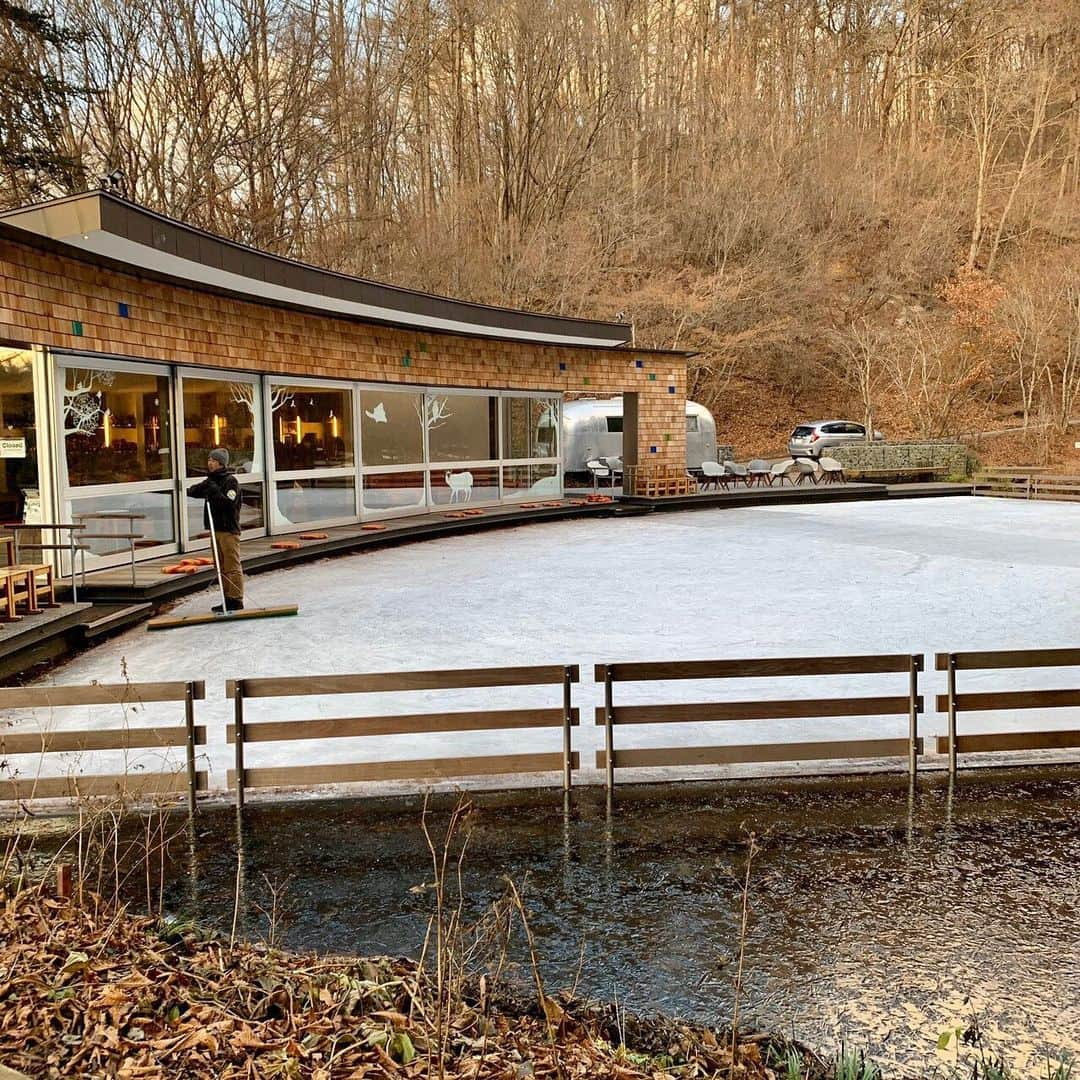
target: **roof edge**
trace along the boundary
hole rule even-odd
[[[547,343],[603,349],[630,347],[631,327],[627,324],[540,313],[450,298],[352,276],[265,252],[190,226],[107,191],[89,191],[0,212],[0,224],[55,243],[98,261],[108,258],[112,266],[127,272],[166,280],[196,289],[208,289],[267,303],[276,302],[258,290],[260,286],[295,295],[310,295],[312,303],[276,301],[277,306],[291,307],[333,317],[350,317],[432,333],[456,333],[507,340],[536,341],[538,336],[570,339]],[[171,261],[175,265],[205,268],[206,274],[249,282],[252,289],[214,287],[203,281],[93,251],[97,231],[106,243],[144,255],[147,263]],[[317,304],[320,297],[337,306],[360,305],[382,313],[374,315],[354,315]],[[421,325],[423,320],[443,321],[461,326],[460,330]],[[69,241],[79,235],[88,247]]]

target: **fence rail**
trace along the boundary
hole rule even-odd
[[[1064,667],[1080,667],[1080,649],[1067,649],[1015,650],[989,652],[937,653],[935,660],[937,670],[947,672],[947,693],[937,697],[937,710],[948,714],[948,735],[937,737],[937,752],[949,754],[949,772],[956,773],[958,753],[1080,748],[1080,730],[1063,730],[981,733],[958,733],[958,715],[990,711],[1080,707],[1080,688],[1005,691],[961,694],[957,689],[957,671],[967,671]]]
[[[604,749],[596,754],[596,767],[604,770],[609,794],[615,787],[615,768],[865,758],[907,756],[910,774],[914,775],[924,745],[918,734],[918,717],[925,705],[918,691],[918,673],[924,668],[922,655],[879,654],[875,655],[613,664],[597,664],[593,677],[604,685],[604,706],[595,710],[595,723],[606,731]],[[621,725],[832,717],[907,715],[909,723],[908,739],[834,740],[818,742],[615,749],[615,729]],[[907,673],[908,693],[904,696],[779,699],[616,706],[614,699],[614,683],[740,678]]]
[[[235,747],[235,765],[228,773],[227,784],[235,786],[237,806],[243,807],[246,789],[286,786],[308,786],[363,781],[451,779],[473,776],[562,771],[564,790],[570,791],[573,771],[579,767],[579,756],[571,747],[571,728],[580,722],[579,711],[572,706],[571,685],[580,679],[577,665],[550,665],[507,668],[457,669],[407,672],[228,680],[225,695],[234,701],[234,722],[227,727],[227,741]],[[500,731],[559,727],[564,735],[561,753],[462,756],[375,762],[249,767],[244,759],[246,744],[285,741],[292,743],[339,738],[458,731]],[[562,686],[562,701],[559,707],[499,710],[481,709],[436,713],[416,713],[277,721],[249,721],[244,702],[256,699],[374,693],[556,685]]]
[[[1080,501],[1080,476],[1049,475],[1028,470],[1001,470],[976,474],[973,485],[973,494],[988,497],[1060,501]]]
[[[184,747],[187,773],[145,771],[106,775],[33,776],[22,779],[16,774],[0,783],[0,792],[8,792],[11,799],[98,796],[120,793],[141,795],[187,793],[189,813],[195,811],[197,791],[207,788],[207,773],[196,768],[196,746],[206,745],[206,727],[195,723],[194,702],[205,699],[205,682],[199,681],[149,683],[93,684],[83,686],[0,688],[0,712],[15,709],[42,710],[113,704],[124,709],[149,703],[184,702],[184,726],[171,727],[132,727],[76,731],[42,728],[35,732],[0,732],[0,755],[55,754],[74,752]]]

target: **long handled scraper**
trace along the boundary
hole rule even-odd
[[[253,619],[293,616],[298,615],[298,605],[288,605],[279,607],[261,608],[246,608],[235,611],[224,610],[220,613],[203,613],[189,616],[156,618],[148,621],[147,629],[151,631],[171,629],[184,626],[199,625]],[[227,607],[219,561],[217,557],[217,548],[212,515],[208,514],[212,545],[215,556],[214,562],[223,610]]]

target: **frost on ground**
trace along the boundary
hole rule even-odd
[[[937,650],[1061,647],[1080,642],[1080,505],[965,498],[716,510],[546,524],[433,541],[315,563],[250,579],[248,604],[263,606],[299,602],[299,617],[186,628],[151,634],[140,626],[57,669],[48,679],[60,683],[132,680],[205,679],[208,697],[198,716],[208,724],[212,787],[223,786],[231,753],[224,740],[226,678],[577,662],[585,682],[574,690],[583,721],[573,738],[589,768],[602,733],[591,721],[601,690],[591,682],[593,663],[611,661],[913,652],[930,655],[921,686],[928,708],[920,727],[925,735],[944,731],[945,717],[934,712],[933,696],[945,687],[931,656]],[[297,751],[277,743],[250,747],[247,766],[495,754],[561,748],[559,731],[334,739]],[[904,717],[762,721],[621,729],[618,746],[691,745],[905,736],[908,722]],[[560,687],[259,701],[249,706],[250,720],[560,704]],[[906,675],[639,685],[618,689],[621,703],[907,693]],[[1075,669],[964,675],[962,689],[1077,685]],[[1060,710],[978,717],[981,730],[1075,726],[1076,714]],[[117,719],[101,710],[72,710],[46,719],[55,727],[116,727]],[[175,614],[205,611],[216,599],[210,590],[184,600]],[[133,724],[165,719],[170,706],[155,706],[130,719]],[[102,753],[93,772],[119,764]]]

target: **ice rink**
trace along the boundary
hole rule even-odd
[[[601,702],[591,665],[606,661],[728,658],[1076,646],[1080,641],[1080,504],[955,498],[715,510],[545,524],[444,539],[327,560],[251,578],[248,605],[300,604],[299,617],[187,628],[152,634],[139,626],[56,669],[45,682],[63,683],[205,679],[208,698],[198,717],[210,726],[208,753],[212,787],[223,786],[231,750],[225,746],[226,678],[562,663],[580,664],[583,682],[574,692],[583,717],[574,744],[589,767],[602,732],[592,724],[592,706]],[[248,766],[323,761],[362,761],[560,749],[558,730],[332,740],[306,749],[303,759],[281,743],[249,747]],[[635,727],[620,734],[620,745],[695,745],[905,736],[906,717],[796,720]],[[558,704],[562,691],[557,687],[348,697],[252,703],[249,720]],[[906,675],[643,685],[620,690],[620,703],[906,693]],[[969,677],[965,689],[1076,685],[1077,671],[1041,670]],[[13,717],[15,725],[117,727],[116,711],[70,709],[51,717]],[[1076,710],[979,717],[983,731],[1019,722],[1031,728],[1076,726]],[[944,731],[944,717],[934,713],[932,695],[944,688],[931,656],[921,685],[929,708],[921,723],[924,734]],[[127,716],[132,725],[178,716],[174,707],[156,705]],[[207,591],[182,601],[175,614],[205,611],[216,598]],[[104,754],[95,762],[71,760],[67,769],[106,772],[118,763]],[[144,751],[146,768],[161,767],[157,752]]]

